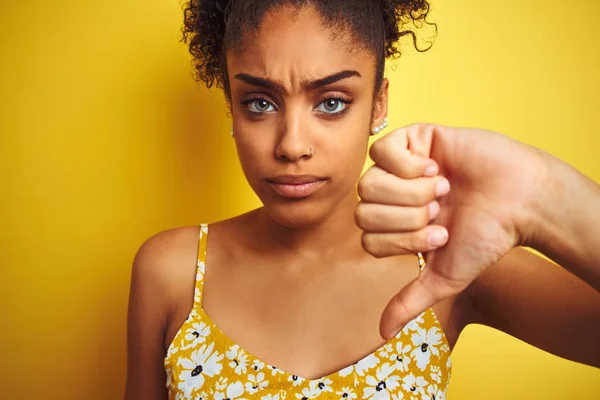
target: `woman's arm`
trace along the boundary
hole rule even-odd
[[[598,291],[600,291],[600,186],[568,164],[547,153],[542,152],[542,156],[548,160],[547,176],[541,189],[540,195],[532,208],[535,212],[531,221],[531,227],[525,240],[525,244],[534,248],[561,265],[584,280]]]
[[[528,244],[563,266],[562,268],[522,248],[516,248],[498,262],[484,271],[468,289],[473,300],[471,322],[491,326],[553,354],[600,368],[600,187],[569,165],[546,153],[542,153],[549,163],[540,195],[532,208],[532,217],[523,239]]]
[[[498,262],[487,269],[473,283],[469,288],[472,309],[469,322],[483,324],[500,330],[550,353],[581,363],[600,367],[600,293],[582,280],[559,266],[523,248],[515,248]]]
[[[131,286],[127,324],[127,382],[125,392],[125,400],[166,400],[168,396],[166,385],[166,375],[163,364],[163,359],[165,355],[165,339],[166,323],[171,303],[170,286],[171,279],[168,273],[168,265],[171,265],[172,252],[169,251],[168,240],[169,232],[163,232],[148,239],[140,248],[135,256],[131,278]]]

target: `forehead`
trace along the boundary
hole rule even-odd
[[[304,79],[318,78],[349,69],[359,71],[363,77],[375,77],[375,56],[361,46],[347,30],[340,27],[330,27],[323,24],[318,13],[311,8],[306,7],[299,9],[286,7],[267,13],[255,34],[245,34],[238,46],[227,52],[228,71],[231,76],[241,72],[274,79],[290,83]]]

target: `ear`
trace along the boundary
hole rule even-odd
[[[373,116],[371,123],[371,127],[375,127],[381,125],[384,119],[388,114],[388,96],[389,80],[385,77],[382,82],[381,88],[379,92],[376,96],[374,102]]]

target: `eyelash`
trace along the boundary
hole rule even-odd
[[[342,115],[349,111],[352,100],[339,96],[334,95],[330,95],[323,99],[318,105],[318,106],[330,100],[334,100],[339,101],[345,105],[344,109],[341,111],[333,113],[325,113],[321,112],[321,114],[337,117]],[[264,97],[257,96],[250,98],[239,101],[246,109],[252,103],[258,101],[264,101],[276,108],[276,106],[269,100]],[[267,113],[265,112],[261,112],[249,111],[249,113],[258,115]]]

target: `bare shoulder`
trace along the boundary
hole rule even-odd
[[[169,229],[155,234],[144,241],[136,253],[133,264],[134,273],[137,273],[150,279],[157,278],[165,278],[160,282],[164,285],[169,286],[178,280],[181,273],[185,274],[190,269],[195,269],[198,244],[198,238],[200,226],[186,226]]]
[[[132,281],[137,281],[141,284],[151,286],[157,295],[161,296],[166,302],[166,311],[173,311],[170,309],[179,303],[178,298],[185,289],[193,288],[197,255],[199,226],[183,226],[162,231],[146,239],[137,251],[133,262]]]
[[[128,361],[125,399],[163,399],[167,396],[165,384],[166,378],[163,362],[166,350],[164,344],[167,325],[173,312],[182,302],[180,295],[185,300],[193,296],[193,290],[195,270],[195,259],[199,230],[197,225],[166,230],[149,237],[138,249],[133,262],[128,310],[127,335],[127,349]]]

